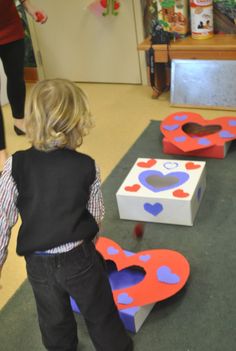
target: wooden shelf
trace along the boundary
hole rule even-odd
[[[226,34],[220,35],[215,35],[211,38],[207,39],[193,39],[191,36],[173,41],[169,45],[163,44],[156,44],[152,46],[155,52],[157,50],[156,62],[167,62],[166,58],[174,59],[177,58],[186,59],[184,58],[192,59],[190,58],[199,59],[203,58],[207,59],[209,55],[209,59],[236,59],[236,35]],[[151,48],[151,43],[150,38],[146,38],[143,42],[138,45],[138,50],[142,51],[147,51]]]
[[[171,41],[170,44],[158,44],[152,45],[154,52],[154,59],[157,66],[156,74],[160,75],[160,71],[164,68],[159,64],[163,63],[167,63],[174,59],[193,59],[216,60],[236,60],[236,34],[215,34],[212,38],[206,39],[194,39],[190,36],[175,41]],[[143,51],[148,51],[151,47],[151,42],[150,38],[146,38],[143,42],[138,45],[138,50]],[[161,87],[157,86],[157,91],[161,91]],[[162,87],[164,84],[162,81],[161,83]]]
[[[202,39],[200,40],[189,37],[182,39],[180,39],[175,42],[171,42],[168,49],[170,59],[205,59],[236,60],[236,35],[226,35],[215,35],[211,38],[207,39]]]

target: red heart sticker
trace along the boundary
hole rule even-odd
[[[126,186],[125,189],[126,191],[131,192],[136,192],[140,189],[140,185],[139,184],[135,184],[131,186]]]
[[[205,120],[201,115],[190,112],[178,112],[170,115],[162,121],[160,128],[162,133],[168,141],[182,151],[187,152],[208,148],[215,145],[222,146],[226,143],[235,139],[236,139],[236,117],[222,117],[209,120]]]
[[[180,198],[184,198],[189,196],[189,193],[185,193],[182,189],[178,189],[173,192],[173,196]]]
[[[150,304],[166,299],[175,294],[185,285],[190,273],[190,267],[186,258],[178,252],[172,250],[156,249],[142,251],[135,254],[125,251],[115,242],[110,239],[104,237],[100,237],[97,242],[96,246],[98,250],[103,256],[105,260],[114,262],[117,268],[118,273],[127,268],[132,267],[137,267],[145,272],[144,278],[135,285],[130,286],[113,290],[114,301],[116,302],[118,309],[122,309]]]
[[[144,168],[150,168],[156,164],[158,162],[154,159],[149,159],[148,161],[144,162],[139,162],[138,161],[137,166]]]
[[[187,170],[191,170],[200,168],[201,166],[202,165],[196,164],[193,162],[187,162],[185,166]]]

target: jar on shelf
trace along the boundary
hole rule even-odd
[[[191,24],[191,32],[192,38],[197,39],[207,39],[212,37],[214,32],[213,27],[213,0],[190,0],[190,4]]]

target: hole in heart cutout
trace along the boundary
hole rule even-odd
[[[184,172],[171,172],[167,174],[162,174],[164,173],[154,170],[146,170],[148,171],[141,172],[138,177],[141,184],[145,187],[154,192],[159,192],[169,190],[177,187],[180,186],[186,182],[189,178],[189,177],[188,173]]]
[[[141,267],[137,266],[131,266],[118,271],[117,268],[116,264],[111,260],[106,260],[106,262],[109,278],[110,283],[112,290],[115,290],[127,288],[136,285],[144,279],[146,274],[145,270]]]
[[[199,137],[203,137],[209,135],[214,134],[222,130],[222,127],[219,125],[209,125],[203,126],[197,123],[193,123],[189,122],[191,123],[187,123],[182,126],[182,130],[190,137],[194,138]]]
[[[146,178],[146,182],[150,185],[157,189],[161,188],[165,188],[173,185],[177,183],[178,183],[179,179],[177,177],[173,176],[167,176],[163,177],[155,175],[151,175]]]

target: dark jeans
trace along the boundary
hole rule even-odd
[[[70,296],[74,298],[85,320],[92,341],[97,351],[131,351],[133,348],[131,339],[126,332],[114,302],[107,274],[104,268],[104,263],[95,248],[93,242],[87,242],[67,253],[55,255],[39,255],[33,254],[26,257],[26,262],[28,277],[34,292],[37,307],[39,323],[43,342],[47,350],[54,351],[76,351],[78,342],[77,333],[77,326],[70,303]]]
[[[24,118],[24,113],[25,97],[26,91],[24,77],[24,61],[25,49],[24,38],[4,45],[0,45],[0,57],[2,61],[4,69],[7,79],[7,93],[12,112],[13,117],[20,119]]]

